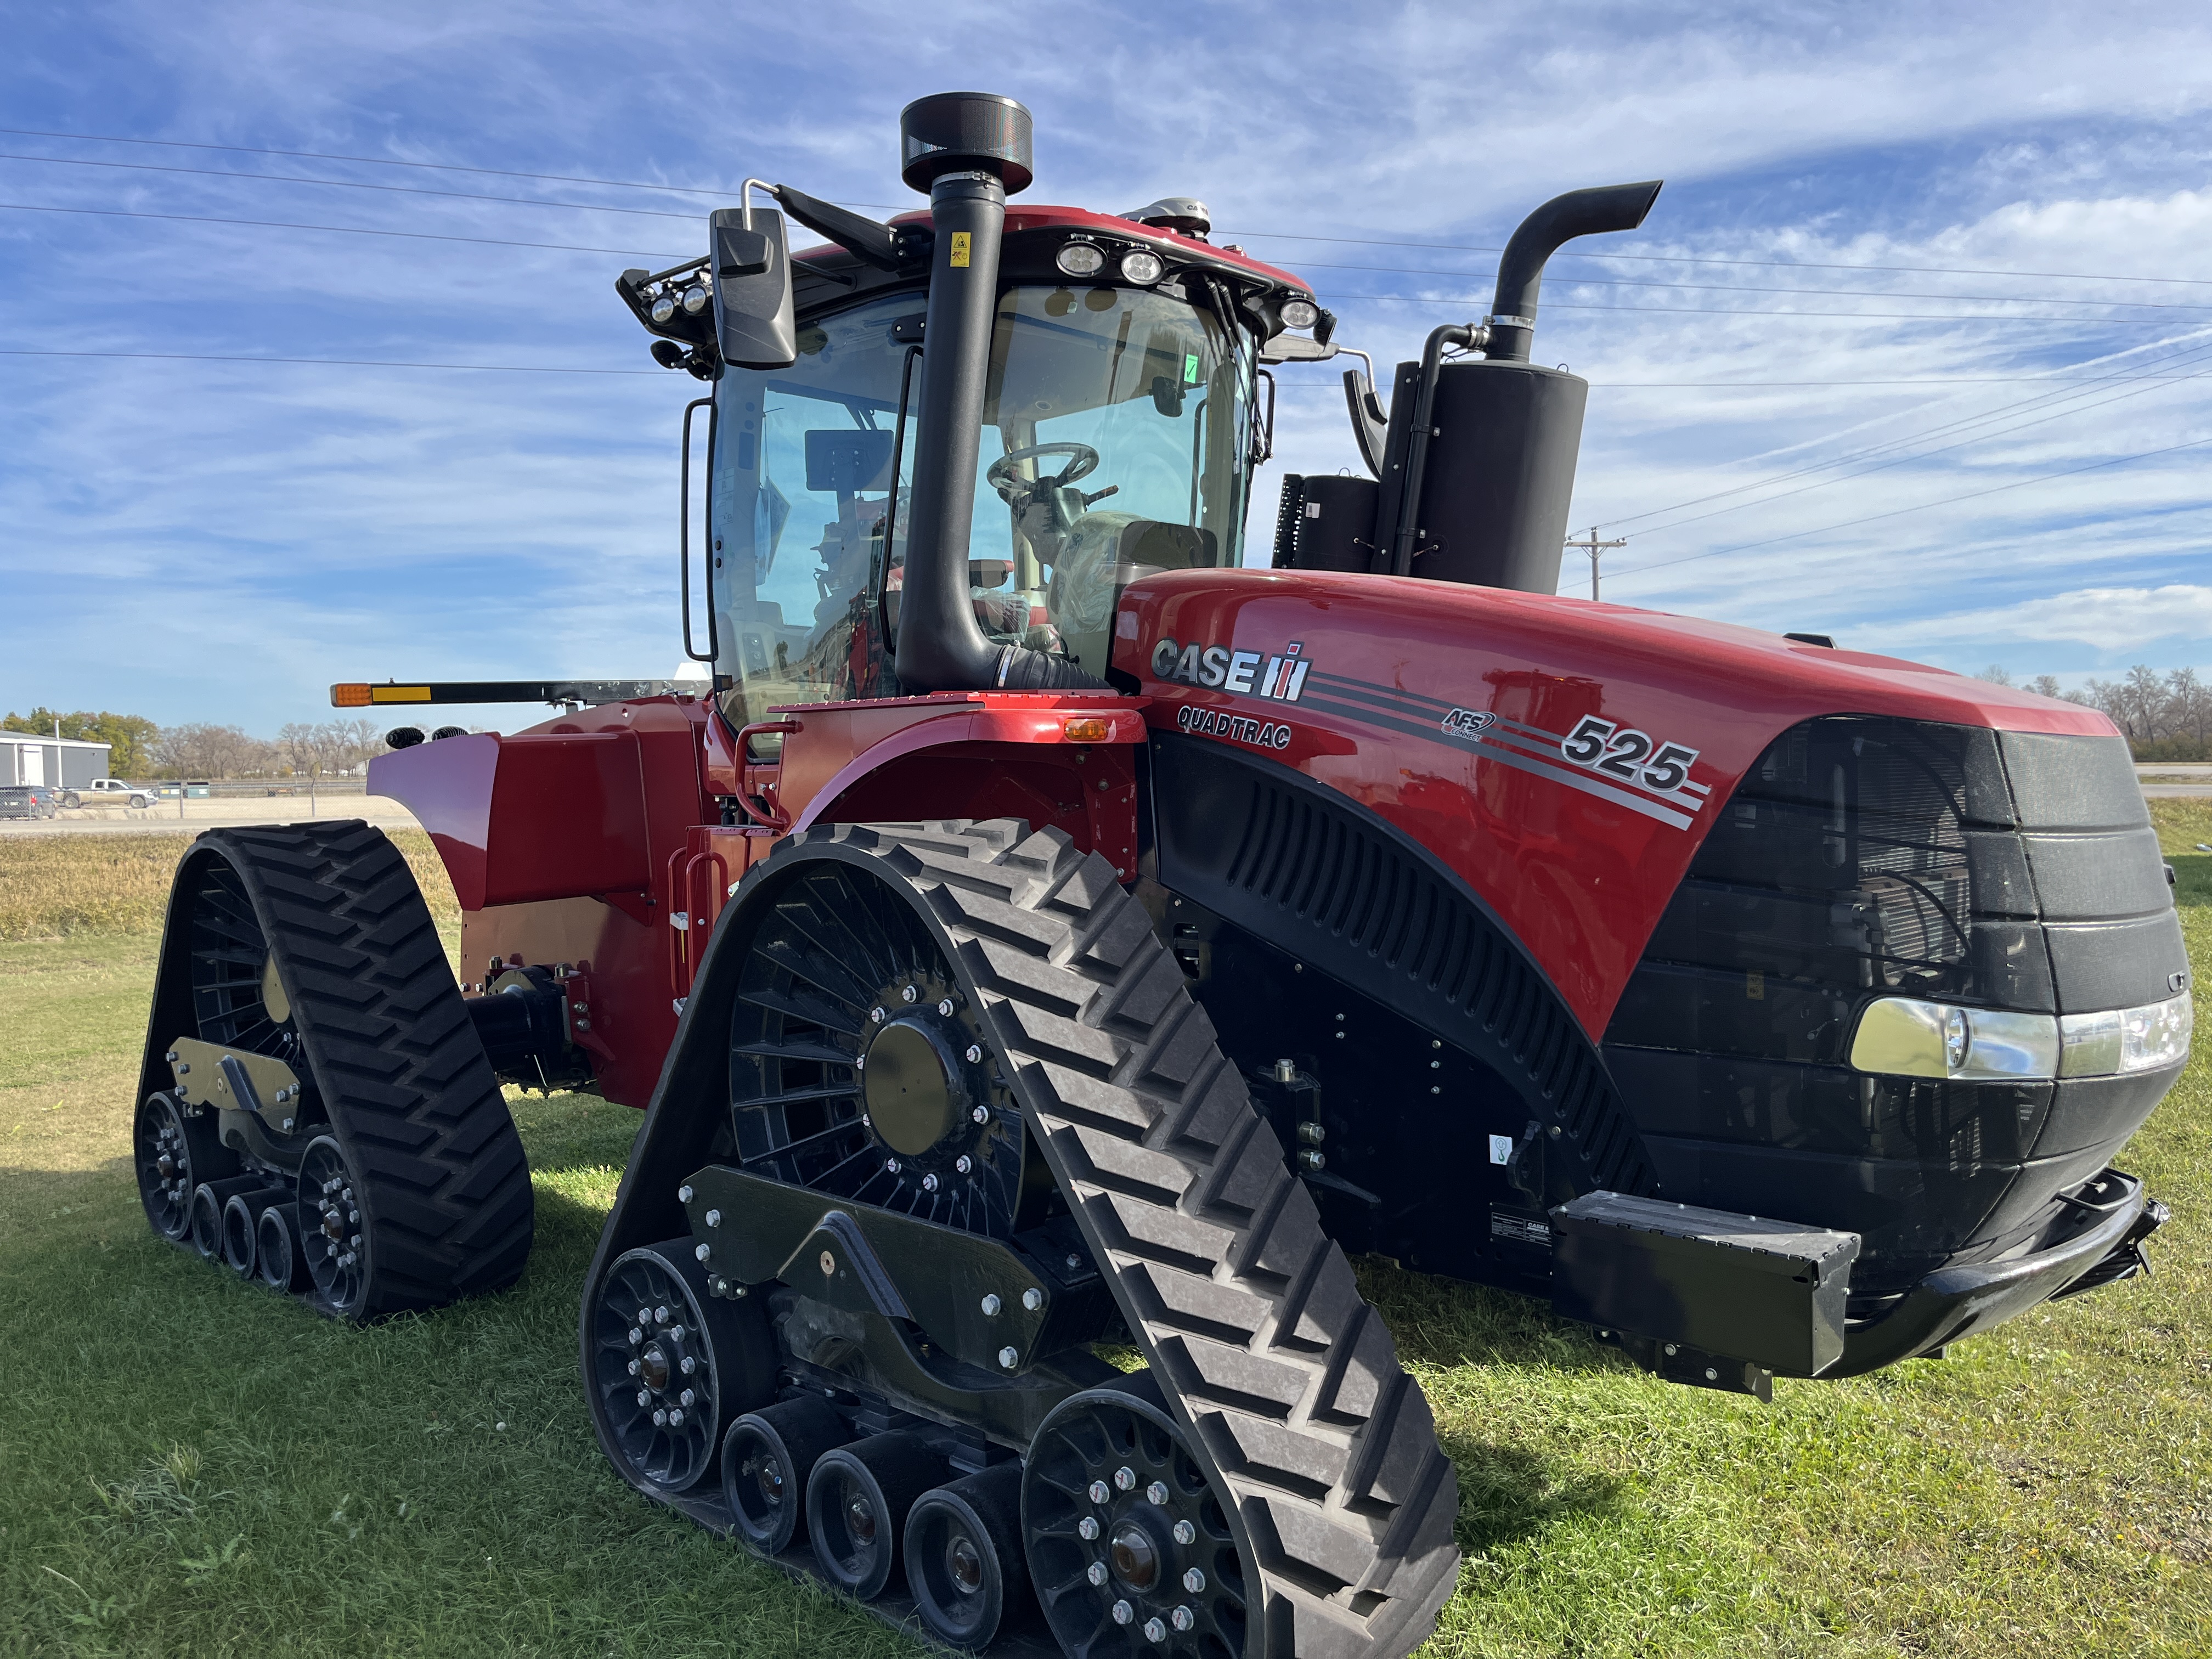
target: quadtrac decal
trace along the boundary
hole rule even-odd
[[[1293,729],[1286,723],[1263,720],[1186,703],[1176,710],[1176,726],[1182,732],[1226,738],[1266,750],[1282,750],[1289,747]]]
[[[1565,735],[1480,709],[1316,670],[1304,706],[1314,712],[1346,715],[1374,725],[1474,750],[1485,760],[1549,779],[1681,830],[1690,828],[1710,793],[1710,787],[1688,778],[1699,750],[1685,744],[1591,715]]]
[[[1278,654],[1194,642],[1180,643],[1164,635],[1154,645],[1150,661],[1155,678],[1268,700],[1296,703],[1302,699],[1312,660],[1304,656],[1302,641],[1291,641]]]

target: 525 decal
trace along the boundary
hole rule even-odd
[[[1673,742],[1660,743],[1642,731],[1621,727],[1593,715],[1582,720],[1562,744],[1562,754],[1571,761],[1604,774],[1662,793],[1672,793],[1685,782],[1699,751]]]

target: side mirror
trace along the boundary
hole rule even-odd
[[[710,260],[717,343],[724,362],[737,368],[767,369],[790,368],[797,356],[792,274],[785,216],[774,210],[720,209],[710,215]]]

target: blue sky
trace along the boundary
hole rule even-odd
[[[1668,184],[1643,231],[1552,269],[1535,353],[1594,381],[1573,521],[1630,539],[1607,562],[1607,598],[1786,629],[1960,668],[2086,676],[2212,659],[2212,13],[2171,5],[1095,5],[520,6],[1,3],[0,279],[0,699],[275,727],[327,716],[324,687],[341,678],[668,674],[675,667],[674,431],[693,381],[657,370],[611,289],[617,270],[702,246],[702,216],[750,173],[849,203],[906,206],[895,172],[896,110],[920,93],[973,85],[1021,97],[1036,113],[1037,199],[1119,210],[1168,192],[1203,197],[1224,239],[1309,275],[1352,343],[1395,362],[1437,323],[1482,314],[1497,247],[1524,210],[1560,189],[1658,176]],[[1285,372],[1277,471],[1352,464],[1333,366]],[[295,151],[685,187],[702,195],[248,152]],[[601,373],[486,372],[200,361],[222,356],[490,364]],[[1250,521],[1262,538],[1273,516],[1272,471]],[[535,712],[459,711],[511,729]]]

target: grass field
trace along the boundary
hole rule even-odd
[[[9,1024],[0,1085],[0,1653],[860,1655],[921,1650],[872,1619],[785,1580],[629,1492],[593,1444],[575,1376],[575,1297],[637,1118],[585,1097],[515,1101],[538,1184],[538,1245],[523,1283],[506,1295],[365,1332],[339,1328],[155,1242],[142,1219],[128,1164],[129,1104],[167,874],[182,841],[52,837],[0,843],[0,1002]],[[2124,1159],[2175,1207],[2151,1277],[2045,1310],[1929,1360],[1842,1383],[1778,1382],[1773,1406],[1661,1385],[1520,1300],[1369,1265],[1362,1272],[1428,1391],[1461,1476],[1463,1579],[1431,1655],[2201,1655],[2212,1650],[2212,1092],[2200,1060]],[[2212,963],[2211,806],[2155,802],[2200,976]]]

